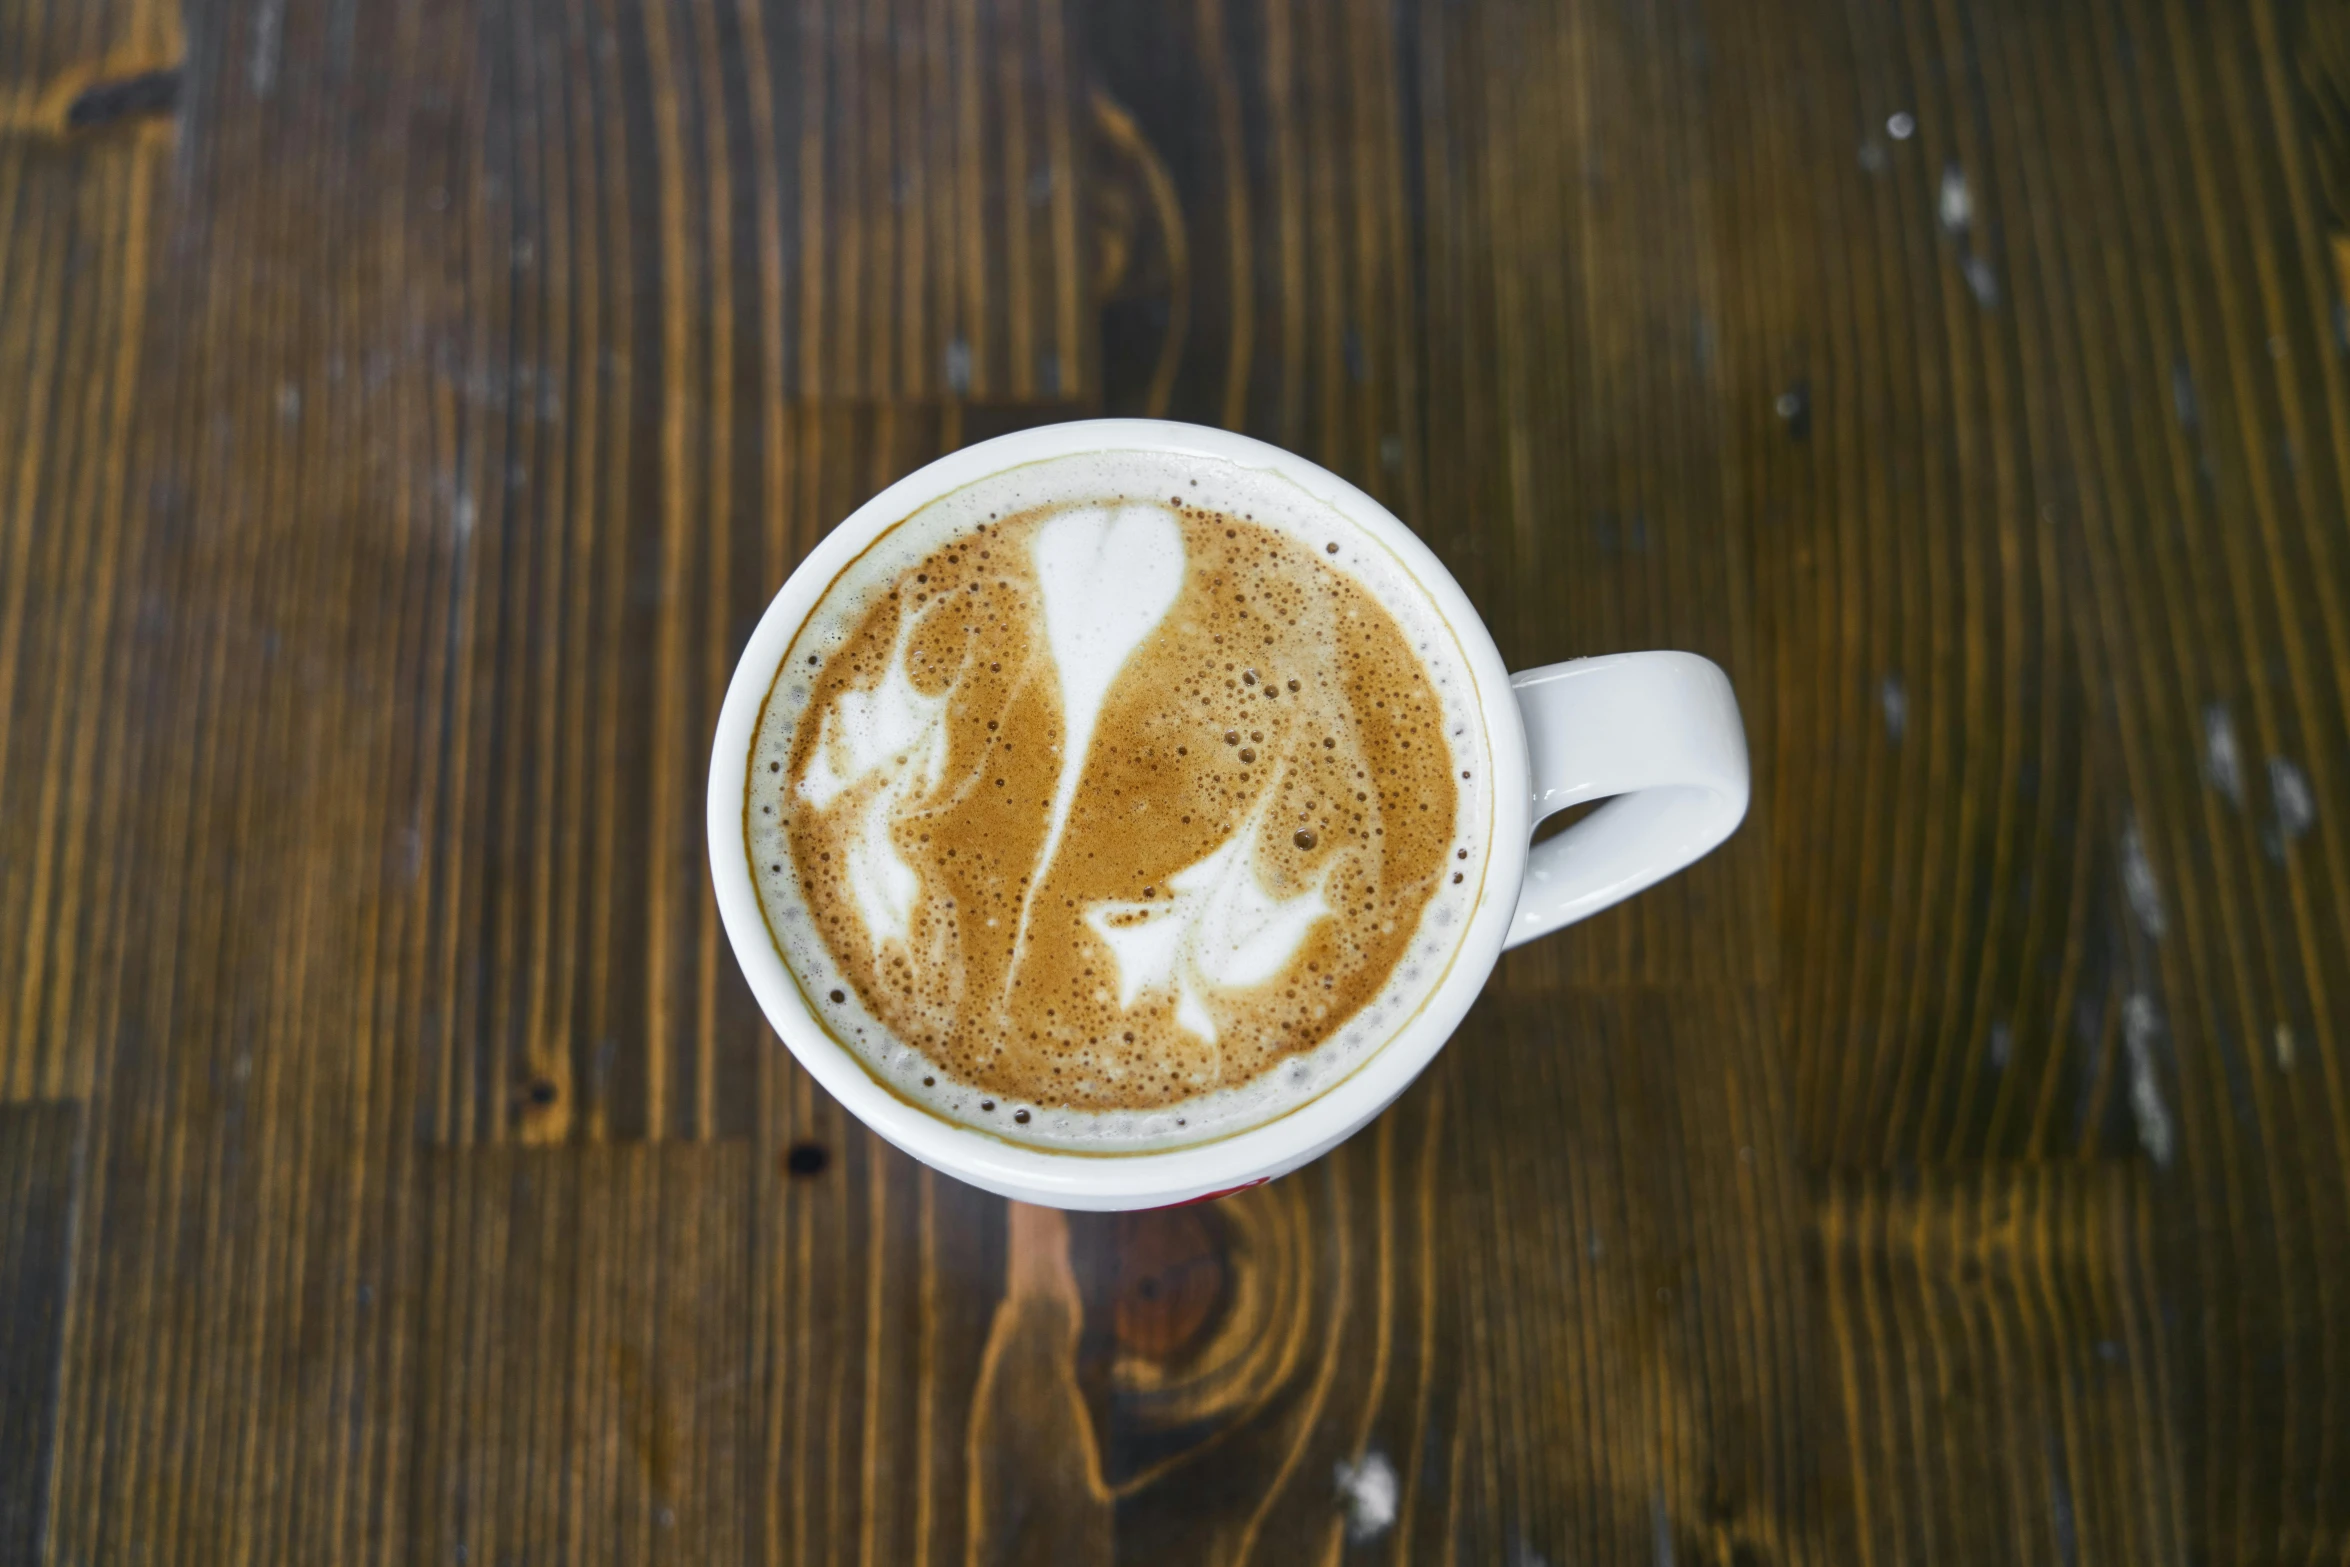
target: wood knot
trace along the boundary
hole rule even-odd
[[[1126,1215],[1121,1221],[1118,1239],[1118,1273],[1113,1318],[1116,1337],[1123,1352],[1165,1365],[1182,1359],[1209,1336],[1225,1302],[1229,1275],[1220,1222],[1208,1209],[1184,1208]]]

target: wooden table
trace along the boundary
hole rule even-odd
[[[2338,0],[1117,0],[0,0],[0,1561],[252,1563],[1994,1563],[2341,1562],[2350,1522],[2350,20]],[[699,820],[705,743],[736,648],[791,564],[862,496],[982,434],[1103,410],[1223,422],[1309,454],[1380,495],[1448,561],[1515,665],[1653,645],[1703,651],[1735,677],[1757,761],[1755,810],[1728,849],[1628,906],[1509,957],[1451,1049],[1384,1120],[1308,1171],[1210,1208],[1115,1220],[1010,1209],[887,1152],[816,1090],[759,1022],[713,917]]]

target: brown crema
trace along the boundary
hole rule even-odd
[[[977,526],[904,570],[815,674],[783,774],[752,784],[780,814],[810,919],[872,1015],[902,1042],[977,1089],[1013,1103],[1096,1111],[1153,1109],[1247,1082],[1327,1039],[1388,981],[1456,854],[1454,763],[1427,670],[1380,601],[1302,542],[1238,517],[1172,504],[1186,558],[1174,605],[1125,660],[1102,705],[1064,831],[1032,896],[1029,886],[1047,844],[1066,728],[1030,544],[1056,507]],[[943,715],[943,765],[900,767],[898,792],[882,802],[889,843],[917,882],[902,936],[876,940],[850,880],[870,872],[876,784],[846,788],[816,804],[798,784],[824,767],[825,713],[895,681]],[[1273,972],[1185,957],[1187,936],[1237,918],[1242,929],[1296,930]]]

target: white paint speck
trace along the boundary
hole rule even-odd
[[[1782,420],[1792,420],[1802,411],[1802,400],[1799,393],[1792,391],[1787,391],[1778,395],[1774,402],[1774,411]]]
[[[959,337],[950,341],[945,350],[944,372],[950,391],[958,395],[968,392],[972,378],[972,353],[968,342]]]
[[[1861,142],[1858,151],[1858,163],[1863,170],[1871,175],[1881,173],[1888,165],[1889,159],[1883,146],[1872,137]]]
[[[2279,830],[2285,840],[2290,841],[2308,832],[2315,822],[2315,799],[2305,774],[2297,765],[2283,757],[2270,757],[2267,766],[2270,787]]]
[[[1963,233],[1970,227],[1973,211],[1971,193],[1965,172],[1960,165],[1951,162],[1944,170],[1939,187],[1937,212],[1940,223],[1945,231],[1954,235]]]
[[[2288,1023],[2278,1023],[2273,1034],[2273,1045],[2276,1061],[2280,1070],[2290,1072],[2294,1067],[2297,1051],[2297,1040],[2293,1029]]]
[[[2168,1167],[2174,1150],[2174,1134],[2171,1119],[2161,1096],[2155,1068],[2154,1046],[2162,1028],[2161,1013],[2151,998],[2141,993],[2127,997],[2123,1017],[2125,1050],[2128,1058],[2130,1103],[2141,1146],[2158,1167]]]
[[[1908,111],[1897,111],[1887,118],[1886,127],[1887,132],[1895,141],[1906,141],[1915,133],[1916,125],[1913,117]]]
[[[1997,276],[1989,261],[1977,254],[1969,254],[1961,260],[1961,271],[1970,291],[1978,303],[1985,306],[1995,305],[1999,297]]]
[[[1399,1481],[1393,1466],[1383,1454],[1374,1449],[1366,1452],[1360,1463],[1339,1462],[1334,1469],[1334,1483],[1345,1512],[1348,1540],[1359,1544],[1376,1538],[1392,1527],[1398,1513]]]
[[[248,70],[249,81],[255,96],[263,98],[270,97],[278,65],[285,4],[283,0],[263,0],[255,13],[252,48]]]
[[[2167,933],[2167,922],[2159,883],[2134,816],[2123,826],[2120,845],[2122,881],[2127,902],[2145,934],[2159,940]]]
[[[2004,1071],[2012,1057],[2013,1031],[2006,1021],[1996,1021],[1991,1027],[1987,1049],[1990,1064],[1995,1071]]]
[[[1906,732],[1907,702],[1905,682],[1898,673],[1887,673],[1880,682],[1879,699],[1888,739],[1895,744],[1900,744]]]
[[[2240,807],[2243,802],[2243,782],[2241,754],[2229,711],[2224,703],[2213,702],[2204,708],[2205,774],[2209,781],[2233,804]]]
[[[474,530],[477,518],[477,509],[473,498],[468,494],[460,493],[456,499],[453,511],[453,525],[459,539],[468,539]]]
[[[1399,435],[1389,434],[1381,438],[1379,452],[1382,465],[1389,470],[1398,470],[1402,465],[1405,453],[1403,441]]]
[[[293,381],[281,381],[276,392],[276,408],[281,420],[289,422],[299,417],[302,405],[300,388]]]

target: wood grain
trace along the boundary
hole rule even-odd
[[[734,657],[775,583],[854,502],[962,438],[963,415],[935,395],[1061,399],[1079,396],[1069,63],[1055,7],[963,15],[991,41],[951,86],[933,82],[956,37],[943,13],[808,12],[795,20],[708,7],[455,13],[449,73],[418,78],[417,162],[431,180],[400,220],[407,318],[430,323],[430,365],[416,364],[425,513],[440,525],[406,603],[385,603],[382,642],[404,614],[422,619],[418,703],[437,718],[402,851],[420,861],[441,1010],[423,1114],[450,1141],[745,1133],[756,1015],[724,966],[702,865],[699,754]]]
[[[952,1563],[967,1560],[981,1529],[973,1443],[984,1362],[1006,1290],[1011,1224],[1006,1204],[925,1169],[865,1132],[777,1050],[764,1091],[751,1221],[756,1242],[751,1392],[759,1419],[757,1501],[764,1547],[752,1556],[767,1561]],[[1001,1494],[993,1497],[998,1520],[1018,1510]]]
[[[2333,1372],[2346,1333],[2333,1267],[2350,1213],[2338,1053],[2344,876],[2330,818],[2344,744],[2340,288],[2316,183],[2327,124],[2298,89],[2340,45],[2332,12],[2098,5],[2007,16],[1948,6],[1854,9],[1844,29],[1785,34],[1827,93],[1797,102],[1784,133],[1819,205],[1785,230],[1786,285],[1812,290],[1804,531],[1766,605],[1782,619],[1778,789],[1827,801],[1817,813],[1781,813],[1782,988],[1807,1156],[1842,1167],[2134,1151],[2165,1173],[2154,1190],[2171,1278],[2207,1326],[2181,1342],[2176,1391],[2196,1550],[2248,1562],[2337,1550],[2345,1534]]]
[[[1450,1525],[1446,1445],[1455,1395],[1438,1276],[1442,1139],[1450,1093],[1441,1077],[1420,1084],[1365,1137],[1299,1175],[1200,1209],[1078,1222],[1072,1227],[1089,1317],[1078,1360],[1116,1509],[1119,1559],[1261,1563],[1392,1558],[1440,1551]],[[1385,1476],[1393,1507],[1364,1515],[1348,1496],[1368,1476]]]
[[[1473,591],[1512,669],[1604,652],[1680,647],[1715,659],[1740,690],[1764,690],[1754,645],[1751,544],[1729,443],[1733,422],[1769,397],[1740,382],[1742,341],[1717,219],[1707,203],[1721,155],[1692,111],[1711,85],[1699,49],[1670,30],[1670,12],[1596,7],[1425,8],[1417,37],[1423,215],[1426,498],[1416,521]],[[1772,975],[1765,836],[1748,832],[1665,888],[1580,926],[1560,944],[1581,983],[1756,983]],[[1750,744],[1765,759],[1774,744],[1769,700],[1744,698]]]
[[[0,1104],[0,1451],[11,1459],[0,1473],[0,1560],[35,1560],[46,1536],[49,1460],[56,1434],[59,1352],[68,1293],[79,1108],[66,1102]]]
[[[421,1559],[702,1562],[745,1559],[754,1550],[759,1522],[755,1404],[743,1397],[753,1272],[751,1147],[739,1141],[719,1147],[638,1145],[434,1153],[420,1173],[422,1230],[433,1238],[413,1277],[422,1297],[411,1307],[420,1378],[405,1518],[410,1553]]]
[[[1751,152],[1762,189],[1789,191],[1796,211],[1758,211],[1759,296],[1772,301],[1741,434],[1773,535],[1757,590],[1777,662],[1769,686],[1778,710],[1774,788],[1818,807],[1778,815],[1782,1026],[1798,1056],[1798,1111],[1807,1155],[1840,1166],[2117,1149],[2128,1141],[2104,1084],[2106,1022],[2114,1016],[2122,807],[2085,721],[2095,700],[2082,667],[2078,558],[2052,497],[2062,471],[2022,386],[2045,332],[2034,321],[2038,249],[2021,233],[2023,204],[2000,180],[1998,135],[2024,90],[1969,80],[1942,16],[1916,8],[1860,10],[1824,37],[1748,38],[1790,52],[1776,70],[1821,80]],[[1987,74],[2007,42],[1993,33],[1962,57]],[[2103,155],[2091,141],[2071,161]]]
[[[1536,4],[1529,0],[887,0],[207,0],[0,4],[0,1296],[0,1558],[52,1561],[1495,1562],[2326,1561],[2350,1550],[2350,1100],[2341,1059],[2350,823],[2350,14],[2329,0]],[[774,587],[831,524],[902,472],[998,430],[1102,410],[1219,422],[1299,449],[1386,500],[1451,565],[1515,665],[1648,645],[1704,651],[1738,684],[1758,773],[1748,828],[1675,882],[1507,961],[1448,1051],[1373,1128],[1301,1173],[1210,1206],[1115,1218],[1016,1209],[925,1171],[845,1118],[765,1031],[716,929],[698,820],[707,734],[734,656]]]
[[[137,895],[103,847],[120,836],[124,785],[122,731],[104,716],[124,677],[124,588],[132,506],[124,460],[152,256],[155,174],[173,139],[170,121],[146,116],[78,130],[68,124],[74,104],[99,83],[177,64],[177,16],[167,5],[139,4],[83,6],[50,18],[23,6],[0,7],[0,231],[0,472],[0,998],[0,1100],[88,1094],[112,996],[109,975],[125,905]]]
[[[2151,1187],[2143,1168],[2103,1163],[2029,1165],[1909,1178],[1833,1177],[1819,1193],[1815,1226],[1825,1274],[1825,1312],[1850,1438],[1852,1516],[1860,1561],[2031,1561],[2163,1563],[2187,1560],[2170,1371],[2172,1326],[2157,1306],[2158,1255]]]
[[[1455,1136],[1442,1183],[1443,1268],[1454,1269],[1463,1388],[1449,1476],[1460,1560],[1850,1561],[1852,1501],[1831,1461],[1839,1445],[1814,1286],[1803,1263],[1804,1200],[1767,998],[1745,986],[1618,987],[1603,992],[1572,984],[1573,955],[1535,948],[1495,987],[1482,1022],[1448,1056],[1451,1093],[1479,1108],[1471,1129]]]

